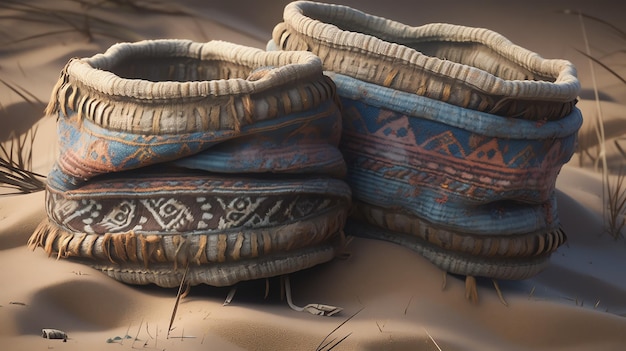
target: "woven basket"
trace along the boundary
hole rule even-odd
[[[503,116],[534,120],[554,120],[569,115],[575,103],[580,86],[574,66],[568,61],[542,58],[537,54],[514,44],[501,35],[488,29],[468,27],[443,23],[436,23],[413,27],[387,19],[367,14],[349,7],[305,1],[295,1],[284,8],[284,21],[275,27],[273,33],[273,45],[282,50],[303,50],[312,51],[322,59],[324,70],[340,73],[366,82],[447,102],[454,105]]]
[[[562,166],[573,154],[582,117],[575,105],[579,87],[574,66],[569,61],[544,59],[490,30],[438,23],[414,27],[364,13],[348,7],[296,0],[284,9],[284,22],[275,26],[268,50],[309,50],[322,58],[323,66],[335,83],[343,106],[343,133],[340,147],[348,166],[348,180],[353,192],[354,210],[346,228],[347,233],[392,241],[416,250],[445,271],[468,276],[482,276],[501,279],[525,279],[538,273],[546,266],[549,256],[567,239],[559,226],[555,194],[555,180]]]
[[[48,254],[75,259],[90,265],[123,282],[135,284],[153,283],[166,287],[179,286],[185,271],[187,284],[232,285],[239,281],[286,274],[331,260],[343,244],[343,229],[351,199],[350,189],[344,181],[346,167],[338,147],[341,130],[341,119],[333,82],[322,74],[321,63],[313,54],[302,52],[268,52],[224,42],[197,43],[184,40],[156,40],[114,45],[103,54],[84,59],[72,59],[62,72],[47,110],[48,114],[58,116],[58,140],[61,152],[48,178],[46,193],[47,217],[28,240],[31,248],[42,247]]]

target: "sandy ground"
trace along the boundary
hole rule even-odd
[[[547,58],[564,58],[576,63],[583,88],[579,105],[586,119],[580,144],[590,150],[582,159],[577,156],[564,167],[557,182],[559,214],[569,241],[554,254],[549,267],[539,275],[526,281],[499,282],[509,306],[502,305],[490,281],[479,281],[480,304],[474,305],[464,300],[464,281],[448,276],[446,288],[442,290],[442,272],[414,252],[386,242],[355,238],[348,247],[351,256],[291,275],[295,303],[317,302],[344,307],[344,312],[331,318],[293,312],[280,297],[279,280],[270,280],[270,296],[264,300],[265,282],[242,283],[231,305],[222,306],[229,289],[196,286],[181,302],[168,339],[167,334],[177,290],[123,285],[81,264],[48,258],[42,250],[29,251],[25,244],[36,225],[45,215],[43,193],[0,197],[0,348],[4,350],[316,350],[328,334],[337,340],[349,335],[335,350],[623,350],[626,343],[626,240],[615,240],[603,231],[602,177],[594,169],[591,157],[596,155],[593,126],[600,110],[606,126],[607,154],[612,170],[622,166],[624,159],[617,148],[626,129],[623,113],[626,100],[626,86],[597,66],[592,73],[588,60],[576,50],[586,50],[579,17],[562,13],[566,9],[578,10],[619,25],[626,14],[625,8],[602,1],[557,1],[545,2],[459,1],[437,2],[420,7],[413,1],[336,1],[368,12],[414,25],[431,22],[445,22],[490,28]],[[0,86],[0,141],[7,143],[13,135],[24,135],[33,126],[38,127],[33,147],[33,170],[46,174],[55,157],[55,118],[42,118],[42,109],[63,65],[73,56],[89,56],[103,51],[118,39],[96,34],[91,41],[83,35],[73,32],[15,41],[49,31],[44,22],[11,20],[11,11],[3,7],[0,11],[2,40],[7,41],[0,50],[0,79],[21,86],[42,102],[29,103],[4,85]],[[194,16],[138,12],[126,8],[97,12],[116,24],[129,39],[176,38],[204,41],[218,39],[263,48],[287,1],[249,1],[207,2],[197,0],[166,6]],[[624,56],[607,54],[625,48],[626,38],[598,22],[584,20],[591,51],[617,67]],[[41,338],[42,328],[58,328],[68,334],[67,342]],[[594,102],[594,79],[599,90],[600,104]],[[76,2],[59,2],[59,7],[76,8]],[[47,7],[51,2],[30,2]]]

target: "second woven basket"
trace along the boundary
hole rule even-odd
[[[277,24],[268,48],[272,50],[308,50],[318,55],[336,84],[343,107],[343,133],[340,148],[348,165],[348,182],[353,190],[354,210],[347,227],[347,233],[392,241],[416,250],[445,271],[467,276],[468,298],[476,299],[474,275],[502,279],[524,279],[535,275],[545,267],[549,257],[566,239],[560,228],[555,195],[555,182],[561,168],[571,157],[582,120],[579,110],[575,107],[579,84],[574,66],[569,61],[544,59],[535,53],[514,44],[499,34],[489,30],[439,23],[413,27],[362,12],[349,7],[297,0],[284,9],[284,22]]]

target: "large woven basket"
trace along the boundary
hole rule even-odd
[[[64,69],[53,93],[47,112],[58,117],[58,140],[61,152],[48,178],[46,193],[47,217],[28,241],[31,247],[43,247],[49,254],[84,262],[123,282],[135,284],[153,283],[166,287],[179,286],[185,271],[187,284],[231,285],[239,281],[286,274],[331,260],[343,244],[343,228],[351,199],[350,189],[342,179],[347,170],[338,146],[341,130],[341,119],[333,82],[322,74],[321,63],[313,54],[304,52],[268,52],[224,42],[197,43],[184,40],[156,40],[116,44],[104,53],[83,59],[72,59]]]
[[[577,132],[582,122],[581,114],[575,106],[579,85],[574,66],[566,60],[545,59],[490,30],[439,23],[413,27],[342,6],[296,0],[284,9],[284,21],[276,26],[267,48],[274,50],[304,50],[313,52],[322,59],[323,66],[335,83],[343,106],[343,133],[340,147],[348,165],[348,182],[353,190],[354,210],[346,231],[352,234],[393,241],[418,251],[445,271],[463,275],[507,279],[525,279],[545,269],[549,257],[566,239],[559,225],[554,183],[562,165],[569,160],[575,148]]]

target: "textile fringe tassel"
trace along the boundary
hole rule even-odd
[[[81,60],[78,58],[71,58],[60,73],[60,76],[52,90],[50,100],[44,111],[46,116],[58,115],[59,111],[63,113],[64,116],[69,116],[68,108],[77,112],[80,116],[82,107],[87,100],[97,100],[99,99],[82,96],[79,86],[79,84],[70,82],[70,75],[68,72],[69,67],[76,61]],[[78,105],[81,105],[79,110]]]
[[[477,283],[475,277],[471,276],[466,276],[465,286],[466,288],[465,295],[466,299],[467,299],[474,304],[477,304],[478,302]]]
[[[193,261],[199,264],[207,260],[205,251],[207,244],[206,238],[201,238],[198,252],[188,252],[188,239],[177,236],[175,247],[170,250],[165,250],[163,238],[157,235],[143,235],[132,232],[115,234],[109,233],[103,235],[82,233],[71,233],[53,224],[46,218],[37,227],[29,239],[27,245],[29,249],[34,250],[39,246],[50,256],[56,254],[57,258],[80,257],[109,261],[115,264],[127,262],[142,263],[147,267],[152,263],[172,261],[176,269],[179,263],[185,264],[192,257]]]
[[[478,301],[477,283],[474,276],[466,276],[466,290],[465,295],[466,299],[470,301],[475,305]],[[493,284],[500,302],[504,305],[508,307],[508,304],[502,292],[496,279],[492,279]],[[447,283],[447,276],[448,272],[443,271],[442,291],[445,290]]]
[[[34,251],[38,247],[42,247],[47,252],[50,258],[52,252],[52,248],[51,246],[54,239],[58,234],[58,229],[49,225],[48,219],[44,219],[37,227],[27,242],[27,246],[29,249]],[[53,238],[49,246],[46,245],[46,238]]]
[[[64,109],[64,105],[62,101],[59,101],[59,94],[60,90],[65,88],[68,84],[69,77],[67,71],[69,65],[69,61],[61,72],[60,76],[52,90],[51,95],[49,102],[44,111],[46,116],[56,115],[61,107]],[[65,110],[63,113],[67,115]]]
[[[474,276],[466,276],[466,288],[465,297],[474,304],[478,304],[478,299],[477,284],[476,280]],[[493,284],[500,302],[504,305],[508,307],[508,304],[504,297],[499,285],[495,279],[492,279]]]
[[[505,299],[497,281],[498,280],[493,279],[492,280],[498,296],[502,304],[508,307],[508,304]]]
[[[432,226],[416,217],[373,206],[357,203],[352,210],[351,217],[367,222],[373,220],[376,225],[387,229],[392,232],[407,233],[438,247],[451,251],[470,254],[475,257],[505,257],[510,258],[539,256],[556,251],[559,246],[566,242],[567,237],[561,227],[547,232],[541,232],[510,236],[492,235],[487,236],[471,235],[464,235]]]

